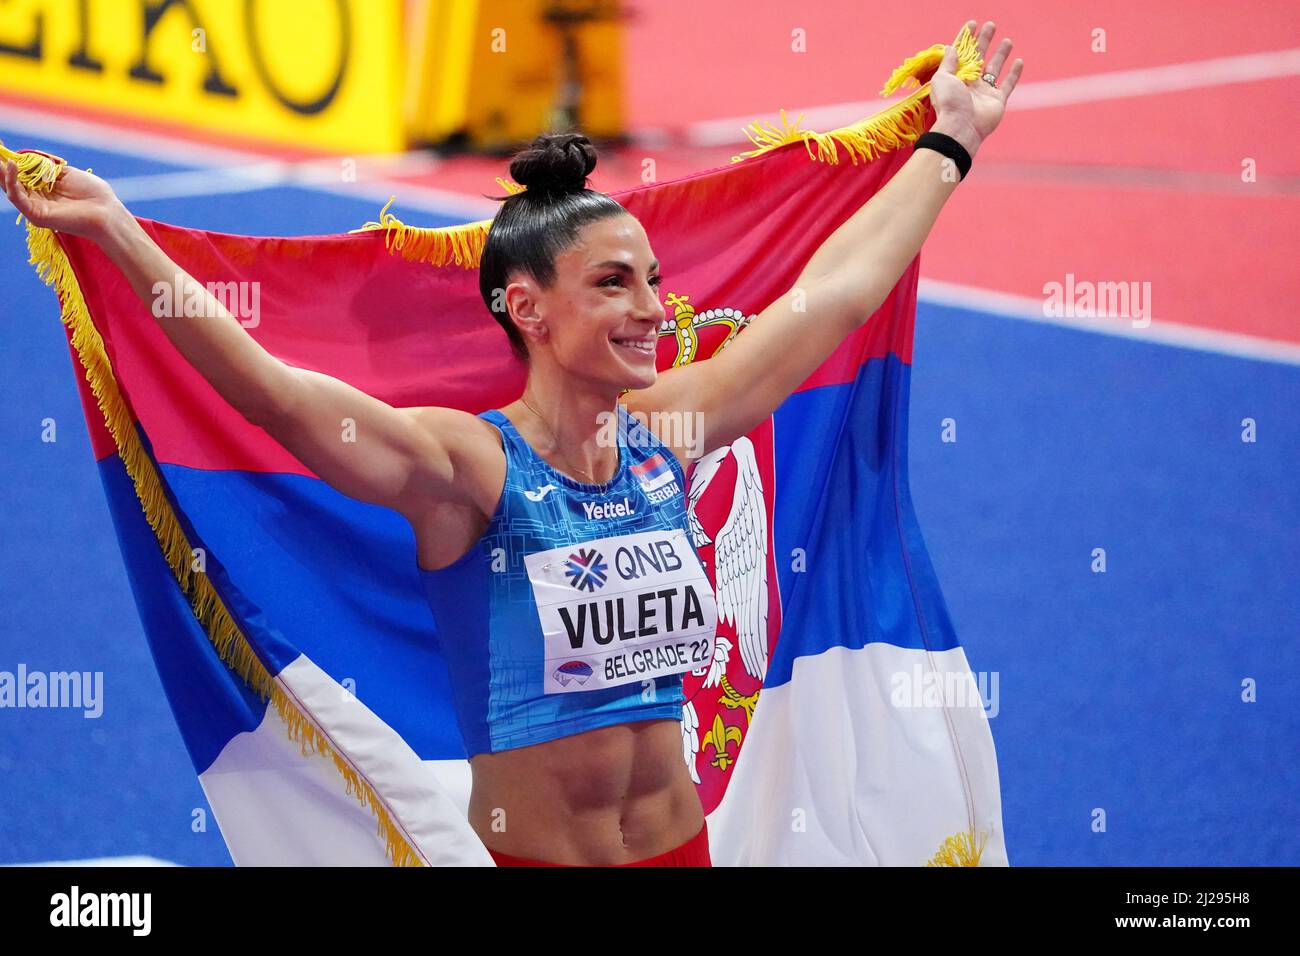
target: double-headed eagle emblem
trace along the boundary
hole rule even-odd
[[[747,727],[759,695],[741,696],[726,677],[731,655],[738,645],[745,672],[761,684],[768,667],[768,520],[760,470],[752,441],[742,436],[731,444],[715,449],[698,460],[691,475],[688,492],[688,524],[696,547],[713,544],[714,581],[719,620],[734,626],[736,643],[720,635],[716,638],[713,661],[695,675],[704,676],[703,687],[721,687],[720,703],[724,708],[745,710]],[[697,313],[684,296],[671,293],[665,302],[674,309],[673,319],[665,319],[659,334],[674,334],[678,347],[673,367],[691,363],[699,357],[699,331],[707,327],[722,326],[729,330],[714,354],[727,346],[753,318],[731,308],[713,309]],[[713,751],[712,764],[725,771],[733,762],[743,736],[736,726],[725,725],[718,714],[701,742],[698,716],[691,701],[683,707],[683,743],[685,759],[695,782],[700,782],[695,761],[701,747]],[[715,482],[720,467],[729,456],[735,459],[736,475],[726,519],[713,536],[708,535],[696,513],[697,506],[712,486],[715,494],[726,494],[721,481]]]

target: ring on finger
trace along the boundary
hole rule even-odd
[[[989,73],[984,73],[981,78],[984,81],[988,83],[995,88],[997,88],[997,84],[996,82],[997,78],[995,74]]]

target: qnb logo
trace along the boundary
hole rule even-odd
[[[586,663],[579,660],[566,662],[555,669],[553,677],[562,687],[567,686],[572,681],[577,681],[581,687],[593,674],[592,668]]]
[[[570,555],[566,562],[565,574],[569,577],[571,585],[579,590],[594,591],[606,583],[608,568],[602,555],[594,549],[580,549],[575,553]]]

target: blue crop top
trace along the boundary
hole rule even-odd
[[[479,414],[500,430],[507,464],[502,494],[486,531],[464,556],[443,569],[419,571],[451,676],[454,703],[468,755],[523,747],[609,725],[659,718],[681,719],[683,672],[707,666],[712,659],[717,610],[714,596],[688,528],[684,476],[675,455],[618,403],[619,469],[605,484],[582,484],[544,463],[500,410]]]

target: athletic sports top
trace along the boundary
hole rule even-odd
[[[619,403],[617,420],[603,423],[612,440],[617,434],[619,466],[611,481],[584,485],[551,467],[534,452],[504,414],[494,409],[479,414],[501,432],[507,466],[502,495],[485,533],[463,557],[443,569],[419,571],[451,675],[454,704],[468,755],[518,748],[609,725],[658,718],[682,719],[682,673],[711,663],[717,612],[715,598],[687,526],[684,474],[674,454]]]

